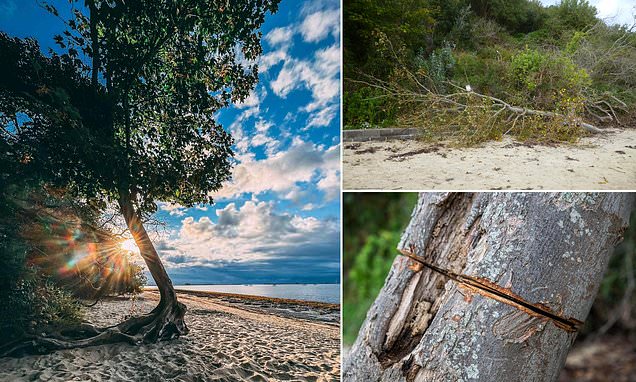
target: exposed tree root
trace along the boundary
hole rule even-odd
[[[63,328],[44,335],[29,335],[0,347],[0,357],[13,356],[19,356],[27,354],[45,354],[57,350],[79,348],[116,343],[127,343],[134,345],[172,339],[189,332],[184,320],[186,306],[175,300],[172,304],[161,303],[148,314],[131,318],[115,326],[99,328],[87,323],[72,327]]]

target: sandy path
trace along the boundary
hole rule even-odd
[[[173,341],[136,347],[122,344],[101,346],[57,352],[47,355],[0,360],[0,380],[7,381],[230,381],[242,380],[259,381],[282,380],[309,381],[334,381],[339,379],[340,365],[340,352],[339,329],[337,325],[282,316],[260,313],[237,308],[218,299],[180,295],[180,299],[188,306],[188,325],[191,331],[188,335]],[[111,324],[118,321],[131,310],[131,301],[104,301],[88,312],[89,318],[98,325]],[[138,311],[150,311],[155,304],[156,294],[145,293],[146,299],[137,302]]]
[[[535,145],[531,147],[517,143],[508,138],[498,142],[489,142],[481,147],[458,149],[436,146],[416,141],[401,141],[350,143],[344,144],[343,167],[343,189],[422,190],[436,189],[452,190],[504,189],[517,190],[529,189],[542,190],[619,190],[636,189],[636,129],[625,129],[582,139],[577,145],[561,145],[557,147]],[[401,156],[407,152],[428,151],[413,155]]]

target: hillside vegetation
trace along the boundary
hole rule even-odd
[[[448,139],[464,146],[510,135],[519,139],[541,142],[572,141],[589,132],[598,132],[605,126],[629,126],[636,115],[636,26],[610,25],[597,17],[597,10],[585,0],[564,0],[556,5],[544,7],[538,1],[520,0],[344,0],[344,128],[386,127],[390,126],[421,127],[425,137],[431,139]]]

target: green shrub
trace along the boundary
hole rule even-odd
[[[549,60],[547,56],[535,50],[526,49],[525,51],[515,56],[511,62],[511,71],[512,77],[516,84],[522,88],[532,91],[536,89],[546,61]]]
[[[486,48],[481,50],[476,53],[464,52],[455,53],[456,63],[453,80],[464,87],[468,83],[476,91],[486,94],[496,96],[500,96],[510,91],[510,87],[507,82],[501,79],[508,77],[509,65],[507,58],[509,53],[505,48],[497,46],[498,47]]]
[[[542,24],[546,16],[545,11],[538,2],[534,1],[520,0],[498,0],[478,1],[474,0],[470,2],[473,10],[478,16],[494,20],[500,25],[506,28],[511,34],[522,33],[526,33],[538,29]]]
[[[51,190],[41,186],[13,185],[0,184],[0,239],[3,244],[0,248],[0,344],[28,334],[47,332],[50,327],[63,326],[79,323],[82,315],[78,298],[97,298],[103,295],[140,292],[146,278],[139,266],[129,263],[127,251],[118,250],[118,239],[111,233],[105,230],[96,229],[95,212],[87,206],[68,197],[63,192]]]
[[[517,88],[521,96],[525,94],[527,103],[520,106],[527,106],[542,110],[554,110],[554,106],[565,98],[573,98],[580,97],[584,89],[591,85],[590,77],[586,70],[575,64],[569,56],[556,52],[548,53],[533,49],[526,49],[513,57],[510,64],[510,78]]]
[[[8,201],[0,191],[0,213],[3,218],[0,224],[0,236],[3,244],[0,248],[0,344],[19,338],[26,333],[32,333],[38,330],[44,330],[48,326],[63,325],[80,322],[81,314],[80,307],[70,293],[57,286],[34,265],[29,265],[28,257],[29,246],[19,235],[20,224],[16,216],[16,206]]]
[[[419,74],[422,76],[422,81],[426,83],[436,91],[442,93],[446,91],[446,86],[445,82],[452,76],[456,62],[452,52],[452,48],[447,42],[444,47],[436,49],[426,58],[424,51],[420,51],[415,58],[415,65]]]
[[[471,23],[471,39],[476,47],[486,47],[501,43],[506,36],[504,32],[504,28],[496,22],[486,18],[478,17]]]
[[[27,333],[38,333],[47,332],[47,327],[66,326],[80,323],[82,317],[81,306],[70,293],[60,288],[44,276],[37,275],[34,268],[24,270],[21,280],[11,287],[2,291],[0,295],[0,344],[18,338]]]
[[[397,113],[397,106],[390,99],[386,97],[382,91],[371,87],[362,87],[355,90],[345,91],[343,100],[344,124],[344,129],[383,127],[389,126],[395,123],[395,117]]]
[[[596,15],[597,11],[595,7],[589,4],[588,0],[561,0],[559,4],[548,7],[548,28],[555,33],[560,33],[567,30],[577,30],[582,31],[592,26],[598,22]]]

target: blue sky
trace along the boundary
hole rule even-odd
[[[264,53],[260,60],[260,82],[247,100],[219,113],[218,120],[234,135],[236,159],[232,180],[214,195],[217,204],[186,209],[181,206],[161,203],[155,216],[167,224],[165,232],[155,237],[156,246],[174,283],[283,283],[287,282],[316,283],[339,282],[339,188],[340,184],[339,145],[339,88],[340,52],[339,1],[308,1],[282,0],[276,14],[267,16],[262,30]],[[0,0],[0,29],[12,36],[36,38],[45,51],[54,47],[52,37],[64,30],[61,21],[40,8],[35,0]],[[55,2],[61,11],[69,7],[67,0]]]

